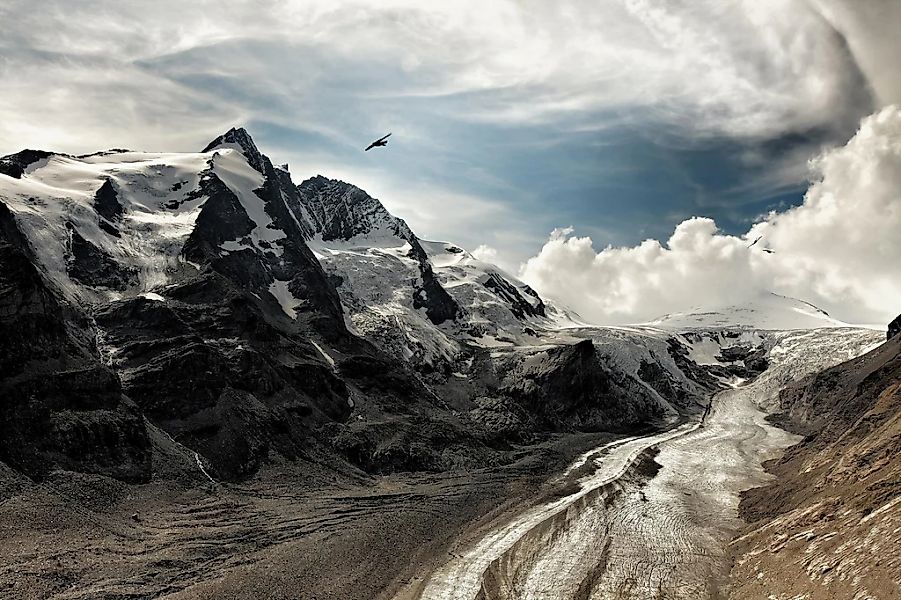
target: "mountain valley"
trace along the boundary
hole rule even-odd
[[[3,537],[0,596],[14,598],[481,598],[673,598],[722,597],[731,588],[748,599],[776,584],[757,576],[763,548],[829,539],[817,554],[866,536],[863,518],[890,532],[896,511],[898,336],[845,324],[802,300],[767,293],[740,306],[704,306],[636,325],[597,327],[514,276],[453,243],[423,240],[377,200],[352,184],[317,176],[295,183],[287,166],[273,166],[244,129],[231,129],[197,153],[151,153],[114,150],[79,156],[28,150],[0,159],[0,412],[0,527]],[[900,567],[891,559],[870,570],[808,557],[807,574],[842,594],[885,583]],[[814,512],[850,493],[845,537],[807,528]],[[888,552],[890,536],[848,553]],[[789,583],[784,594],[802,594],[808,582]]]

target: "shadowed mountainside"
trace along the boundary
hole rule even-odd
[[[901,598],[901,557],[896,550],[901,546],[901,445],[901,335],[895,335],[882,345],[864,355],[808,377],[789,386],[780,393],[780,412],[770,419],[804,438],[768,467],[776,479],[771,485],[746,491],[741,504],[741,515],[750,523],[749,532],[734,542],[736,560],[732,575],[733,598],[802,597],[814,600],[836,598]]]

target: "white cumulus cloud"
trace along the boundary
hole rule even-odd
[[[498,250],[485,244],[481,244],[474,250],[470,253],[477,259],[489,263],[496,263],[499,256]]]
[[[844,321],[860,323],[886,323],[901,310],[901,106],[890,106],[864,119],[857,134],[844,146],[827,151],[810,163],[815,175],[801,206],[770,214],[741,236],[722,234],[712,219],[695,217],[680,223],[666,243],[648,239],[635,247],[594,249],[590,238],[573,236],[571,229],[556,230],[538,254],[524,264],[519,275],[541,293],[565,302],[590,320],[600,323],[638,322],[695,306],[713,306],[738,303],[768,290],[812,302]]]

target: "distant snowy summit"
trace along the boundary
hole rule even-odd
[[[714,306],[699,306],[686,311],[667,314],[647,323],[648,326],[674,330],[686,329],[735,328],[769,330],[785,330],[847,327],[852,326],[830,316],[827,312],[805,301],[769,292],[738,305]]]

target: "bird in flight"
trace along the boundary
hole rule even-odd
[[[386,146],[388,142],[387,138],[392,135],[389,133],[378,140],[372,142],[364,151],[368,151],[374,147]]]
[[[748,247],[752,247],[758,243],[763,237],[764,236],[758,236]],[[762,248],[762,251],[771,254],[775,253],[774,249],[768,248]]]

